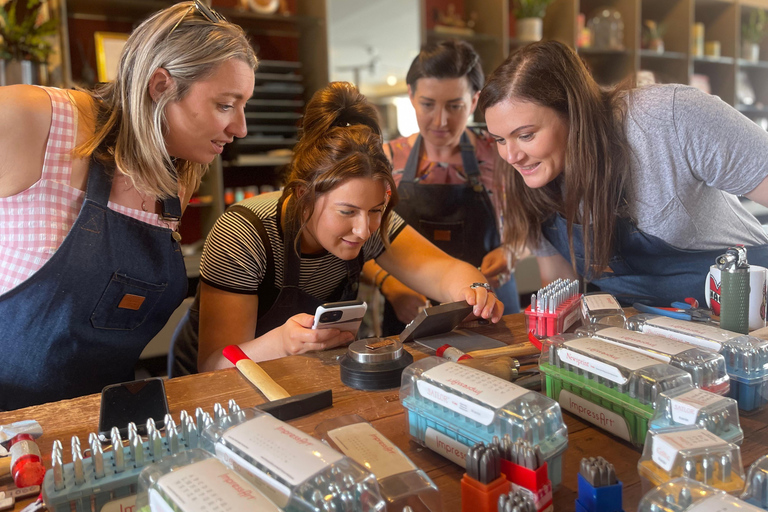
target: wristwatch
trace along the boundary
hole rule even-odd
[[[469,287],[473,289],[482,287],[486,289],[487,291],[492,293],[493,291],[489,283],[487,283],[475,282]]]

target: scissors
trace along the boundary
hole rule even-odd
[[[698,302],[692,304],[688,302],[673,302],[670,308],[654,307],[639,303],[634,303],[633,307],[639,311],[646,313],[656,314],[666,316],[672,318],[690,321],[705,322],[710,322],[712,314],[710,310],[698,307]]]

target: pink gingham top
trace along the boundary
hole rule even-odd
[[[70,185],[73,155],[77,134],[77,109],[67,92],[61,89],[42,87],[50,95],[52,106],[52,120],[44,157],[41,179],[25,190],[15,195],[0,199],[0,295],[9,291],[30,277],[48,261],[59,247],[75,222],[85,197],[85,192]],[[150,224],[174,229],[176,223],[161,221],[159,214],[128,208],[109,201],[108,207],[112,210]]]

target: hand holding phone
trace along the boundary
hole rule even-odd
[[[342,302],[326,303],[318,307],[315,313],[312,329],[325,329],[332,328],[350,332],[356,335],[365,313],[367,309],[367,304],[363,301],[346,301]]]

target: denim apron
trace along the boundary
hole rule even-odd
[[[395,210],[407,223],[436,246],[451,256],[479,267],[485,255],[500,245],[500,237],[494,209],[489,196],[480,179],[480,172],[474,149],[465,131],[461,136],[459,147],[467,180],[466,184],[419,184],[416,175],[419,166],[422,137],[418,136],[409,154],[398,189],[399,202]],[[505,306],[505,313],[515,313],[520,311],[515,280],[513,276],[507,283],[494,291]],[[399,334],[405,326],[397,317],[391,304],[385,300],[383,331],[384,336]]]
[[[680,301],[688,297],[696,298],[701,305],[705,305],[705,281],[711,265],[715,264],[715,259],[724,253],[727,247],[715,250],[691,250],[676,248],[659,238],[641,231],[628,219],[620,217],[617,221],[616,250],[610,259],[608,267],[598,279],[591,280],[592,273],[585,274],[583,232],[582,226],[574,224],[572,232],[577,272],[602,291],[614,294],[625,307],[643,297],[654,297],[658,299],[653,305],[668,305],[675,301]],[[566,222],[563,216],[557,213],[550,216],[542,225],[542,234],[569,263],[570,258]],[[768,263],[768,245],[747,248],[748,263],[764,266]]]
[[[111,210],[107,206],[111,189],[112,175],[93,158],[89,170],[85,199],[78,217],[62,244],[45,264],[27,280],[0,297],[0,346],[4,360],[0,367],[0,409],[12,409],[99,392],[105,385],[134,379],[134,367],[144,347],[161,329],[186,295],[187,279],[180,244],[173,237],[170,229],[153,226]],[[179,198],[163,201],[164,218],[177,220],[181,214]]]
[[[264,243],[268,270],[259,288],[259,303],[255,339],[285,324],[288,319],[299,313],[314,314],[317,307],[326,302],[356,300],[364,257],[361,250],[356,258],[346,261],[347,276],[324,302],[299,288],[299,282],[301,261],[296,251],[300,251],[300,243],[294,248],[295,233],[288,231],[283,234],[284,267],[284,282],[282,288],[276,288],[274,281],[274,260],[268,235],[261,222],[252,210],[240,205],[234,205],[228,210],[236,210],[249,220],[256,230]],[[199,290],[192,305],[175,332],[168,367],[170,378],[197,373],[198,346],[199,340]],[[277,207],[279,212],[282,205],[282,199]]]

